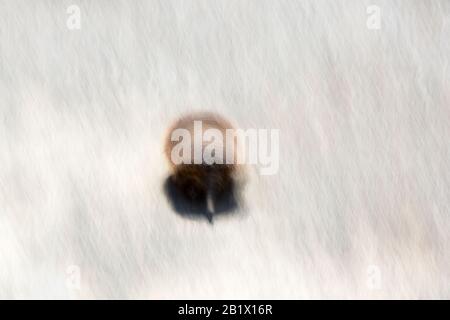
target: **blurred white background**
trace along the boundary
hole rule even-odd
[[[450,1],[355,1],[192,0],[164,1],[46,1],[0,0],[0,298],[196,298],[267,299],[296,298],[450,298]],[[218,218],[213,226],[205,220],[186,219],[173,212],[161,188],[168,173],[162,148],[165,131],[176,117],[193,110],[217,111],[243,128],[280,129],[280,171],[274,176],[259,176],[257,168],[250,167],[240,209],[234,214]],[[74,22],[74,9],[79,8],[80,30]]]

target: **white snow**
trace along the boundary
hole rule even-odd
[[[450,24],[450,1],[341,1],[203,0],[153,1],[32,1],[0,0],[0,298],[232,298],[276,299],[287,298],[450,298]],[[206,220],[185,219],[173,212],[162,190],[168,172],[162,148],[165,131],[176,117],[193,110],[216,111],[245,128],[280,129],[280,170],[275,176],[260,176],[256,167],[249,167],[240,211],[217,219],[213,225]],[[68,7],[74,4],[80,7],[81,30],[67,29]],[[380,30],[367,28],[369,5],[380,7]],[[73,265],[79,268],[78,278],[70,274]],[[69,284],[79,280],[79,287]]]

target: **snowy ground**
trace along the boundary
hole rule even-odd
[[[197,0],[159,1],[34,1],[0,0],[0,298],[439,298],[450,297],[450,1],[348,1]],[[191,110],[217,111],[245,128],[280,128],[280,170],[275,176],[260,176],[256,167],[249,168],[241,206],[236,214],[219,217],[213,225],[204,220],[187,219],[173,212],[163,192],[163,183],[168,174],[162,148],[163,133],[177,116]],[[67,28],[67,9],[72,3],[80,7],[81,30]],[[370,4],[380,7],[380,29],[372,29],[373,18]]]

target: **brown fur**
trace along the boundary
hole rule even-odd
[[[233,128],[231,124],[217,114],[209,113],[195,113],[182,117],[171,126],[165,140],[165,153],[172,171],[172,178],[174,183],[178,189],[191,198],[196,199],[200,197],[205,197],[208,192],[219,194],[225,190],[229,189],[233,181],[233,175],[236,169],[235,164],[218,164],[208,165],[204,163],[200,164],[183,164],[175,165],[171,159],[171,153],[172,149],[178,142],[171,141],[171,133],[178,128],[183,128],[189,130],[193,136],[194,120],[202,120],[203,130],[210,128],[220,129],[225,137],[225,130]]]

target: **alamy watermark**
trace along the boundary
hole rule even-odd
[[[80,290],[81,288],[81,270],[79,266],[77,265],[71,265],[67,267],[66,272],[66,285],[67,289],[72,290]]]
[[[380,267],[376,265],[369,265],[367,268],[366,272],[367,277],[366,280],[366,284],[369,289],[373,290],[377,290],[381,289],[382,280]]]
[[[195,120],[193,130],[189,130],[185,128],[177,128],[172,131],[171,136],[171,142],[178,142],[172,149],[170,154],[171,160],[175,165],[184,164],[244,164],[259,165],[259,173],[262,175],[272,175],[277,173],[279,168],[279,129],[232,129],[232,128],[221,130],[217,128],[210,128],[203,129],[203,124],[201,120]]]
[[[69,5],[71,6],[67,7],[66,13],[69,15],[66,22],[66,25],[69,30],[77,30],[81,29],[81,14],[80,7],[76,5]]]
[[[366,25],[369,30],[377,30],[381,29],[381,10],[379,6],[375,5],[371,5],[367,7],[366,12],[368,16],[367,18]]]

